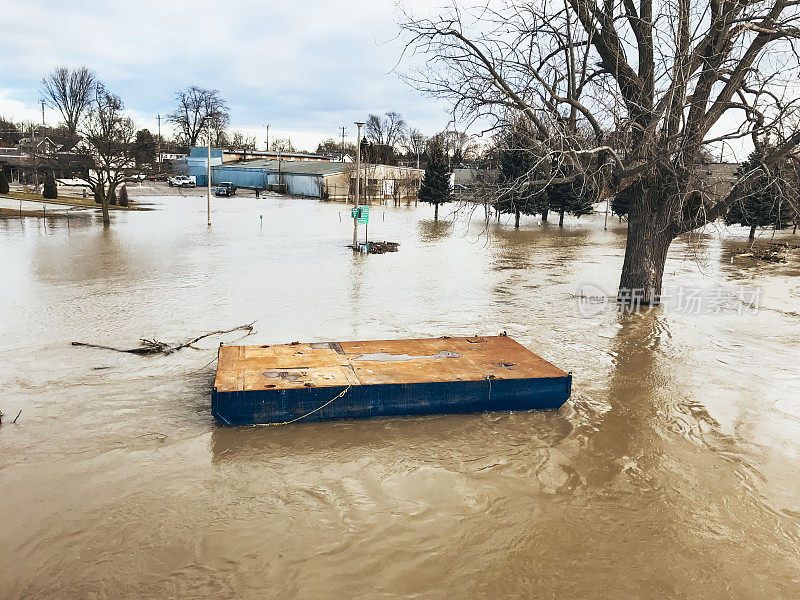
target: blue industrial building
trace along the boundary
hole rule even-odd
[[[197,186],[206,186],[206,181],[208,165],[208,147],[191,147],[189,156],[178,159],[174,162],[173,169],[175,173],[195,177]],[[223,151],[220,149],[211,149],[211,165],[212,169],[223,164]],[[212,182],[215,180],[212,174]]]
[[[315,160],[304,160],[295,158],[278,160],[265,158],[224,163],[223,149],[211,149],[211,185],[229,182],[240,188],[245,188],[266,190],[278,185],[280,190],[292,195],[342,200],[349,199],[355,188],[355,165],[351,163]],[[371,198],[404,197],[416,197],[423,171],[407,167],[372,164],[362,164],[362,191]],[[195,176],[197,186],[206,186],[207,161],[208,149],[204,147],[192,147],[189,156],[175,161],[175,173]]]
[[[330,176],[344,176],[349,179],[349,173],[354,171],[353,165],[349,163],[332,162],[281,160],[260,160],[226,164],[212,168],[212,184],[231,182],[239,187],[264,189],[272,185],[283,185],[289,194],[302,196],[323,197]],[[346,194],[346,179],[341,185],[343,194]]]

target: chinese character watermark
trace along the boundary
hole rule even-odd
[[[592,317],[610,310],[626,313],[649,313],[659,306],[662,312],[672,312],[691,315],[706,315],[726,313],[756,313],[760,309],[762,297],[762,289],[758,287],[724,286],[701,287],[693,286],[680,286],[676,289],[656,294],[655,290],[641,289],[621,289],[614,295],[601,287],[591,283],[580,286],[576,295],[578,312],[583,317]],[[659,302],[647,303],[642,299],[657,298]]]

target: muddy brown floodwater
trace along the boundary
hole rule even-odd
[[[745,230],[709,230],[697,239],[674,242],[666,270],[666,292],[674,301],[643,315],[622,314],[598,297],[614,293],[622,261],[625,229],[614,220],[605,232],[602,215],[568,220],[564,229],[527,219],[521,231],[492,222],[488,242],[480,220],[433,223],[431,207],[372,207],[370,235],[401,243],[400,252],[367,257],[347,251],[353,224],[343,206],[281,197],[214,199],[213,228],[206,230],[204,197],[151,197],[155,211],[114,213],[106,231],[95,216],[42,219],[0,218],[0,408],[7,415],[0,429],[0,598],[502,598],[796,598],[800,596],[800,270],[796,256],[785,264],[759,265],[730,254],[747,241]],[[171,342],[253,321],[257,328],[247,343],[492,334],[505,330],[528,348],[574,374],[574,397],[559,411],[381,419],[268,428],[223,428],[209,414],[215,347],[236,337],[212,338],[169,356],[138,356],[70,346],[72,340],[115,346],[133,346],[141,336]]]

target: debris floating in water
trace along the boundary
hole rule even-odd
[[[389,252],[398,252],[400,244],[396,242],[382,241],[375,241],[371,242],[360,242],[354,249],[363,253],[374,254],[381,254]],[[351,245],[347,247],[353,248],[353,246]]]
[[[783,263],[787,261],[786,251],[791,250],[796,250],[799,246],[783,242],[778,243],[772,243],[766,246],[752,246],[744,250],[733,253],[733,257],[749,257],[766,262],[777,263]]]
[[[140,347],[127,349],[73,341],[71,345],[110,350],[123,353],[127,353],[143,355],[158,354],[167,355],[187,347],[193,347],[193,344],[207,337],[240,331],[247,331],[245,337],[253,332],[255,321],[248,324],[242,325],[229,329],[212,331],[194,338],[184,343],[176,345],[169,344],[153,339],[140,339]]]

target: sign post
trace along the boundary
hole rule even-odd
[[[359,215],[358,222],[365,224],[365,243],[369,244],[368,243],[368,232],[369,210],[369,206],[360,206],[359,209]]]
[[[351,209],[351,218],[353,218],[355,226],[359,223],[365,224],[365,242],[368,242],[368,232],[369,210],[369,206],[363,205],[365,206],[356,206]],[[354,250],[358,244],[357,237],[354,236]]]
[[[361,156],[360,158],[361,134],[361,128],[364,124],[364,122],[356,122],[358,132],[356,143],[357,148],[356,167],[356,183],[354,207],[357,209],[359,204],[360,196]],[[356,215],[354,215],[353,243],[352,247],[354,251],[357,250],[357,235],[358,219]]]

